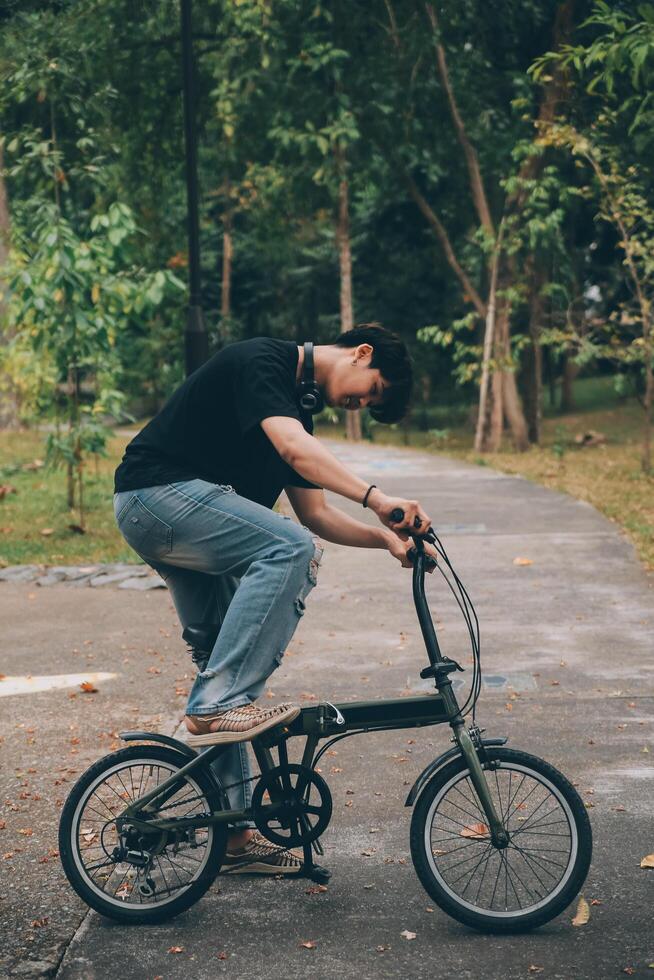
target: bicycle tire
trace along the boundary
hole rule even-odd
[[[114,773],[127,772],[129,765],[162,766],[167,774],[188,764],[188,757],[174,749],[159,745],[141,744],[129,746],[102,758],[85,771],[73,787],[63,807],[59,827],[59,844],[60,860],[69,883],[86,904],[104,916],[124,924],[152,924],[168,920],[189,908],[205,894],[219,873],[224,860],[227,838],[227,827],[222,824],[213,824],[207,828],[208,847],[197,873],[177,895],[152,906],[133,906],[104,894],[86,870],[80,844],[81,821],[85,812],[85,803]],[[220,793],[212,777],[200,769],[196,769],[186,780],[185,785],[199,791],[208,811],[222,810]]]
[[[513,846],[517,861],[538,868],[532,853],[526,861],[524,848],[514,842],[518,835],[564,837],[564,833],[544,832],[548,826],[569,824],[571,842],[564,873],[551,892],[525,908],[498,910],[480,906],[464,896],[467,886],[458,886],[463,895],[455,893],[453,870],[483,854],[470,873],[485,863],[476,898],[478,903],[486,872],[492,860],[497,857],[499,879],[505,866],[507,904],[520,900],[520,893],[528,894],[520,877],[512,885],[516,898],[508,894],[508,857],[500,858],[498,849],[493,848],[488,828],[483,824],[465,825],[458,838],[468,838],[464,844],[456,840],[456,817],[447,816],[447,795],[453,788],[462,796],[469,770],[462,756],[434,774],[420,794],[412,817],[410,837],[412,860],[423,887],[440,908],[457,921],[481,931],[503,933],[527,931],[542,925],[560,914],[578,894],[587,875],[592,853],[592,833],[587,811],[578,793],[565,776],[544,760],[519,750],[496,748],[486,751],[505,785],[509,773],[509,796],[503,802],[499,778],[489,777],[489,787],[496,781],[506,828],[514,833],[506,855]],[[511,782],[514,772],[517,781],[531,776],[557,802],[561,815],[554,809],[540,817],[515,815],[522,804],[515,804],[511,798]],[[436,813],[440,821],[437,833],[443,833],[448,821],[453,821],[451,835],[457,851],[479,844],[469,857],[459,855],[452,864],[455,849],[434,849],[432,834]],[[469,801],[464,808],[458,796],[449,803],[476,817],[470,805],[480,806],[475,795],[469,794]],[[545,862],[539,871],[544,879],[553,873]],[[558,818],[551,823],[542,821],[551,813]],[[540,859],[554,865],[554,858],[541,855]],[[524,803],[524,812],[529,812],[529,803]],[[449,844],[448,837],[436,839]],[[485,768],[490,777],[491,767],[485,764]],[[532,809],[537,810],[536,797]],[[542,891],[550,886],[541,884]],[[521,825],[514,821],[527,821]],[[538,885],[534,890],[538,898]]]

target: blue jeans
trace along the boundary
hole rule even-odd
[[[315,584],[323,548],[307,529],[288,518],[238,495],[232,488],[197,479],[114,494],[114,511],[119,529],[130,546],[166,581],[183,628],[190,623],[220,623],[220,630],[205,669],[197,674],[187,704],[188,715],[202,715],[252,703],[262,694],[267,679],[278,665],[305,609],[305,599]],[[227,748],[212,765],[223,786],[241,782],[228,793],[232,809],[248,808],[251,794],[250,769],[246,745],[240,742]]]

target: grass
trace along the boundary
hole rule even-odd
[[[375,444],[409,445],[522,476],[589,502],[627,532],[646,568],[654,570],[654,477],[647,477],[640,470],[642,411],[634,401],[620,401],[608,386],[610,379],[599,378],[577,383],[576,392],[579,410],[568,415],[545,414],[542,445],[522,454],[511,453],[509,445],[499,452],[481,457],[472,450],[473,432],[466,420],[467,410],[459,407],[450,413],[443,406],[430,411],[431,432],[376,426],[373,431]],[[123,540],[114,523],[112,504],[112,476],[128,437],[110,439],[108,458],[89,463],[86,488],[88,533],[81,535],[68,529],[79,518],[66,507],[64,472],[24,468],[43,456],[43,433],[29,432],[0,432],[0,485],[12,485],[16,491],[0,497],[0,565],[31,563],[72,564],[134,561],[136,557]],[[575,435],[592,429],[605,434],[606,442],[597,446],[581,448],[574,443]],[[342,427],[325,425],[318,430],[321,435],[342,436]]]
[[[32,469],[44,455],[44,436],[42,432],[25,431],[21,432],[0,432],[0,485],[13,487],[15,491],[0,497],[0,565],[29,564],[90,564],[98,562],[135,562],[137,558],[118,532],[114,519],[112,506],[113,472],[123,452],[127,438],[110,439],[108,458],[89,463],[85,488],[87,534],[80,534],[70,530],[69,525],[78,523],[78,512],[68,510],[66,499],[66,478],[63,470],[52,471],[43,467]]]

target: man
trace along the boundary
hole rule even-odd
[[[411,364],[403,341],[381,326],[369,323],[339,336],[333,344],[301,348],[291,341],[260,337],[227,346],[186,379],[151,422],[130,442],[115,475],[114,507],[118,526],[130,546],[166,580],[182,625],[217,622],[220,628],[207,661],[197,675],[187,705],[188,742],[200,747],[225,742],[229,747],[213,765],[224,785],[238,784],[229,794],[233,808],[247,809],[252,795],[246,742],[272,726],[292,721],[301,710],[290,703],[260,708],[254,704],[281,658],[304,612],[306,597],[315,584],[323,548],[316,535],[339,544],[388,550],[404,567],[410,567],[408,527],[428,528],[431,520],[417,501],[389,496],[352,473],[313,436],[311,413],[325,404],[350,410],[367,407],[378,421],[393,422],[404,416],[412,388]],[[300,858],[272,844],[245,823],[231,829],[226,861],[229,868],[275,874],[299,871]],[[375,529],[325,502],[324,488],[371,509],[383,525]],[[283,488],[301,524],[271,510]],[[390,513],[399,506],[405,512],[404,522],[393,524]]]

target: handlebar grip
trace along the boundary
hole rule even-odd
[[[398,523],[404,520],[405,514],[404,510],[401,508],[394,508],[391,513],[390,517],[394,523]],[[419,517],[416,515],[414,522],[414,528],[419,529],[422,523]]]

